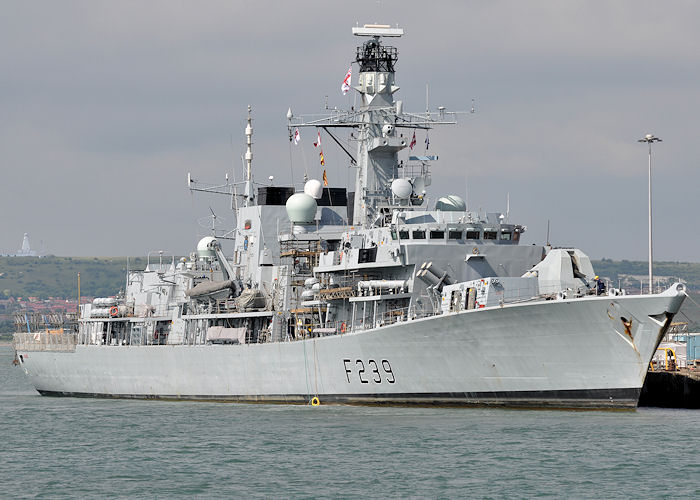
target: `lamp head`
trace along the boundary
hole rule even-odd
[[[662,142],[662,140],[661,139],[656,137],[652,134],[646,134],[643,138],[638,140],[638,142],[644,142],[650,144],[656,142]]]

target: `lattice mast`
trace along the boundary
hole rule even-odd
[[[359,67],[358,84],[354,87],[361,95],[361,103],[359,108],[361,124],[358,131],[357,168],[353,217],[353,224],[371,226],[377,218],[377,205],[385,200],[387,196],[386,190],[395,174],[398,163],[398,152],[407,146],[407,139],[396,135],[397,111],[393,95],[399,88],[395,83],[395,64],[398,58],[397,48],[381,44],[380,37],[399,37],[403,35],[403,29],[386,26],[367,25],[353,28],[353,35],[370,37],[363,45],[357,48],[356,61]]]

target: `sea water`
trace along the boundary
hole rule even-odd
[[[330,406],[300,406],[87,399],[41,397],[32,389],[21,367],[11,366],[12,348],[0,348],[0,497],[77,498],[93,497],[142,498],[322,497],[459,498],[549,497],[564,498],[698,498],[700,494],[700,411],[649,409],[621,412]]]

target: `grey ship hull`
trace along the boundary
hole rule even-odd
[[[247,402],[307,403],[316,395],[322,403],[364,404],[491,405],[522,407],[597,408],[635,408],[651,356],[683,299],[682,294],[664,294],[649,296],[595,297],[505,306],[430,317],[361,332],[292,342],[234,345],[111,346],[77,345],[73,352],[19,351],[24,368],[38,391],[43,395]],[[609,312],[612,303],[634,322],[627,332],[620,326],[620,320]]]

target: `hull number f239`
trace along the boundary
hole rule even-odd
[[[347,382],[351,383],[351,376],[355,379],[355,373],[361,384],[367,384],[371,382],[379,384],[385,382],[391,384],[395,383],[395,378],[389,361],[385,359],[378,361],[371,359],[366,361],[359,359],[354,360],[348,359],[343,359],[344,366]]]

